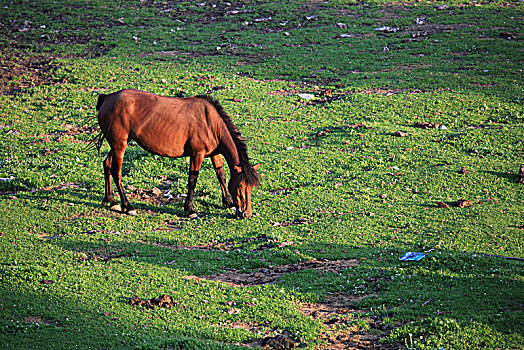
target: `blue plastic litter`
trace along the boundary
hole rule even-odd
[[[417,252],[407,252],[400,258],[398,259],[401,261],[418,261],[426,257],[426,254]]]

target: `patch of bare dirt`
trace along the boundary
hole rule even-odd
[[[131,257],[132,254],[124,253],[125,249],[115,249],[103,247],[102,248],[94,249],[90,254],[83,253],[80,258],[76,259],[80,262],[88,261],[92,260],[105,262],[113,259],[120,258],[124,258]]]
[[[53,191],[69,189],[76,189],[81,188],[86,184],[83,182],[62,182],[58,185],[54,186],[48,186],[38,189],[38,191]]]
[[[299,225],[304,224],[310,224],[310,222],[305,219],[301,217],[289,222],[277,222],[273,223],[273,226],[278,227],[283,227]]]
[[[94,141],[88,140],[86,141],[77,139],[76,136],[81,135],[88,135],[97,134],[99,130],[98,125],[86,126],[77,126],[69,124],[66,124],[63,126],[65,130],[61,130],[53,132],[48,134],[43,134],[39,136],[41,137],[31,144],[37,145],[50,143],[57,142],[61,142],[65,139],[73,143],[90,144]],[[87,109],[92,107],[86,106],[82,107]],[[47,153],[46,155],[51,153]]]
[[[438,129],[440,126],[440,124],[431,122],[422,122],[418,121],[414,123],[414,127],[425,129]]]
[[[288,350],[295,349],[298,345],[289,335],[285,334],[280,334],[273,336],[268,336],[264,338],[260,341],[260,346],[266,349],[281,350]]]
[[[359,310],[354,308],[354,305],[370,295],[360,296],[356,296],[340,294],[333,294],[328,296],[320,303],[304,303],[299,305],[302,313],[311,317],[316,320],[320,320],[324,325],[325,329],[320,337],[324,344],[316,347],[315,350],[362,349],[399,349],[403,348],[401,344],[396,343],[388,344],[381,343],[380,339],[385,336],[388,331],[389,325],[380,325],[380,323],[370,318],[366,320],[370,325],[373,330],[372,332],[359,330],[355,322],[355,315],[363,313]]]
[[[168,295],[162,295],[156,298],[154,298],[143,300],[134,294],[130,300],[129,299],[129,304],[133,306],[144,307],[150,309],[154,309],[155,307],[166,308],[170,308],[174,306],[174,300],[172,296]]]
[[[47,325],[51,325],[55,323],[51,321],[40,318],[42,317],[37,316],[27,316],[22,320],[26,323],[42,324]]]
[[[34,188],[34,187],[27,191],[27,190],[22,191],[18,190],[0,191],[0,195],[11,195],[16,194],[20,192],[24,192],[35,193],[39,191],[52,191],[68,189],[72,188],[77,189],[75,188],[80,188],[86,184],[82,182],[77,183],[75,182],[60,182],[60,184],[55,186],[46,186],[38,189]],[[50,152],[49,154],[54,152],[54,150],[49,150],[45,149],[44,148],[43,153]]]
[[[201,279],[218,281],[241,287],[246,286],[252,286],[270,284],[279,281],[282,276],[286,274],[303,270],[316,270],[324,273],[335,272],[339,272],[345,269],[354,267],[358,265],[358,260],[354,259],[333,261],[325,259],[316,259],[304,262],[254,270],[253,272],[247,273],[241,273],[234,271],[208,276],[203,276],[199,277],[193,276],[187,278],[194,279]]]
[[[299,310],[304,314],[323,323],[325,328],[320,337],[324,344],[314,348],[318,350],[359,349],[401,349],[403,345],[398,343],[384,344],[379,340],[397,325],[383,324],[381,320],[370,318],[364,318],[362,311],[356,309],[355,305],[370,295],[357,296],[340,294],[330,294],[320,303],[298,303]],[[358,265],[358,260],[354,259],[333,261],[325,259],[316,259],[310,261],[256,270],[250,273],[241,273],[234,271],[208,276],[187,276],[186,279],[197,280],[211,280],[224,282],[236,287],[254,286],[275,283],[285,274],[308,269],[326,272],[338,272]],[[245,345],[252,347],[261,347],[265,349],[280,350],[295,349],[307,344],[301,343],[285,332],[281,334],[271,334]],[[263,333],[264,325],[259,325],[236,323],[230,327],[248,329],[254,334]],[[358,328],[355,318],[370,323],[372,331],[363,331]],[[368,283],[371,283],[389,279],[385,277],[369,277]]]
[[[203,25],[214,23],[221,23],[230,20],[224,16],[233,16],[240,13],[248,13],[252,11],[245,8],[245,2],[240,0],[226,1],[211,0],[196,3],[196,6],[202,10],[201,12],[194,8],[188,8],[184,6],[179,6],[181,1],[173,0],[163,1],[149,0],[145,0],[140,3],[145,6],[153,6],[162,14],[169,15],[176,19],[179,19],[183,21],[188,17],[199,17],[199,23]]]
[[[421,23],[408,28],[402,29],[401,33],[405,35],[407,34],[410,37],[405,41],[418,41],[426,39],[432,35],[444,32],[453,32],[465,28],[470,27],[473,25],[464,23],[452,24],[437,24],[429,22],[426,18],[420,18]]]
[[[399,94],[417,94],[427,92],[424,90],[417,89],[413,90],[399,89],[375,88],[363,90],[339,91],[334,91],[331,89],[320,89],[322,88],[304,90],[291,88],[287,90],[276,90],[269,93],[270,95],[277,96],[291,96],[295,95],[299,97],[299,94],[312,94],[315,96],[311,99],[303,99],[303,103],[306,105],[313,105],[333,102],[355,94],[367,94],[372,95],[379,94],[389,96]]]
[[[369,349],[383,349],[390,350],[403,348],[402,344],[396,343],[389,344],[381,343],[380,339],[385,336],[398,325],[384,324],[381,320],[364,316],[363,312],[355,308],[355,305],[370,295],[355,296],[336,293],[327,296],[320,303],[297,303],[297,307],[305,315],[319,321],[324,325],[324,329],[319,338],[324,343],[315,347],[316,350]],[[271,334],[244,345],[252,347],[261,347],[265,349],[282,350],[299,348],[308,344],[301,343],[287,332],[280,334]],[[236,324],[229,325],[233,328],[241,328],[249,330],[254,334],[259,334],[264,332],[263,328],[268,325]],[[367,332],[359,329],[357,320],[367,322],[372,330]]]
[[[7,95],[11,95],[20,91],[21,89],[43,85],[57,85],[62,83],[52,80],[52,74],[60,65],[54,62],[55,57],[46,57],[38,55],[29,56],[17,51],[0,48],[0,94]]]
[[[184,201],[185,197],[181,195],[176,195],[171,194],[170,187],[173,181],[165,179],[167,180],[162,181],[160,188],[155,187],[151,189],[138,189],[131,185],[126,186],[127,193],[127,197],[131,200],[136,200],[145,201],[155,205],[163,206]]]
[[[401,137],[405,137],[409,136],[409,134],[405,132],[401,131],[397,131],[392,134],[394,136]]]
[[[463,208],[469,207],[473,205],[473,203],[471,200],[461,199],[459,200],[451,203],[447,203],[442,201],[437,201],[436,204],[438,208],[449,208],[450,206],[454,207],[458,207]]]

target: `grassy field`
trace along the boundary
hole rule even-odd
[[[524,164],[523,1],[303,1],[104,1],[100,0],[28,1],[3,0],[0,9],[0,347],[7,349],[239,349],[247,347],[325,349],[523,349],[524,340],[524,184],[518,182],[519,167]],[[133,88],[171,96],[210,94],[219,99],[246,138],[252,163],[261,163],[262,185],[253,191],[253,219],[237,221],[232,210],[222,210],[219,186],[210,162],[206,160],[198,181],[195,203],[200,219],[185,218],[181,194],[186,192],[188,159],[169,159],[151,155],[132,143],[126,153],[123,182],[139,214],[131,217],[102,208],[104,143],[101,155],[87,146],[97,132],[95,106],[98,94]],[[130,306],[133,295],[145,300],[166,294],[174,298],[169,307]],[[426,258],[412,263],[398,260],[406,252],[426,252]],[[456,206],[463,198],[470,205]]]

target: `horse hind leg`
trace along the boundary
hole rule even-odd
[[[125,150],[125,146],[121,148],[112,148],[113,155],[113,159],[110,171],[120,196],[122,205],[121,210],[129,215],[136,215],[137,213],[135,209],[131,205],[124,191],[121,180],[122,175],[121,171],[123,163],[123,159]]]
[[[187,213],[189,218],[198,218],[198,214],[194,210],[193,205],[193,201],[194,193],[199,173],[204,157],[203,153],[198,153],[194,156],[190,156],[190,166],[188,180],[188,191],[187,196],[185,202],[184,209]]]
[[[112,152],[110,151],[107,156],[103,162],[104,175],[105,189],[104,197],[102,201],[102,205],[109,204],[110,210],[117,211],[122,211],[121,207],[115,199],[113,192],[111,174],[111,170],[113,159]]]
[[[226,182],[225,171],[223,165],[222,155],[217,155],[212,157],[211,156],[211,160],[216,173],[217,178],[220,184],[222,197],[222,205],[224,209],[234,207],[234,205],[228,190]]]

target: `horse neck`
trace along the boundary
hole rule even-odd
[[[230,170],[232,171],[235,166],[240,166],[240,158],[235,144],[231,138],[229,138],[225,140],[222,140],[222,147],[223,149],[221,153],[222,153]]]

